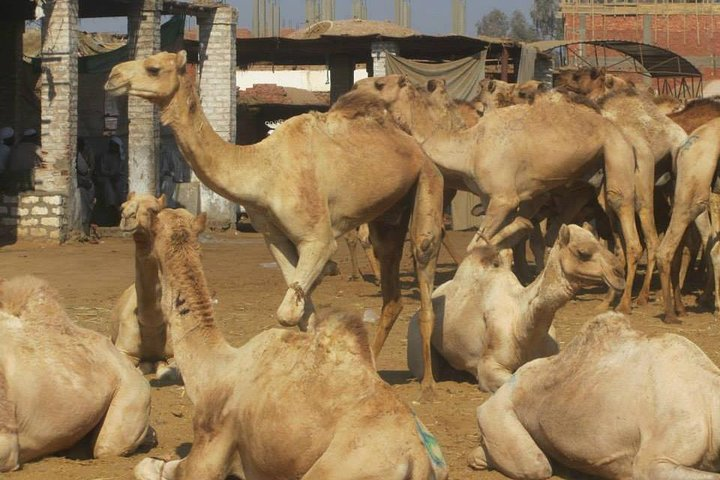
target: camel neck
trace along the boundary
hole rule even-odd
[[[157,261],[153,255],[151,245],[145,239],[140,237],[136,233],[135,240],[135,285],[138,311],[137,315],[139,323],[145,326],[157,326],[164,325],[164,321],[161,309],[161,288],[159,276],[159,266]]]
[[[177,248],[160,259],[162,277],[163,312],[170,324],[175,359],[182,374],[187,393],[191,401],[195,403],[204,385],[212,381],[212,377],[219,371],[218,366],[227,364],[226,355],[232,350],[215,324],[212,301],[201,264],[198,250],[188,246]]]
[[[254,203],[264,190],[262,180],[266,175],[269,156],[261,154],[266,148],[260,148],[260,144],[248,146],[237,145],[225,141],[215,132],[203,111],[194,84],[186,73],[179,78],[180,84],[174,96],[161,110],[161,119],[163,124],[171,127],[178,146],[184,158],[188,162],[199,179],[212,190],[224,197],[238,203]]]
[[[526,321],[523,327],[528,337],[546,334],[551,326],[556,313],[564,305],[573,297],[577,289],[566,278],[562,270],[560,263],[559,246],[554,246],[550,252],[544,269],[538,277],[529,285],[525,289],[524,294],[528,307]]]

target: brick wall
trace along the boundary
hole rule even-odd
[[[58,193],[36,192],[25,192],[18,195],[0,195],[0,238],[21,238],[27,240],[32,240],[50,242],[61,242],[66,240],[69,233],[69,227],[67,221],[67,197]]]
[[[720,61],[717,57],[720,52],[720,16],[703,14],[635,15],[598,15],[565,13],[565,36],[566,40],[618,39],[642,42],[650,39],[650,43],[672,51],[688,59],[709,79],[720,76]]]
[[[233,7],[223,6],[206,15],[198,17],[200,46],[200,95],[202,108],[212,127],[226,141],[234,143],[236,135],[236,52],[235,47],[237,12]],[[235,221],[235,206],[202,184],[200,191],[200,203],[202,211],[207,212],[211,225],[225,225]]]
[[[155,194],[157,189],[157,159],[159,155],[159,116],[158,109],[146,100],[134,96],[128,98],[128,157],[129,191]],[[129,17],[128,25],[130,54],[131,58],[143,58],[158,52],[161,44],[160,31],[162,0],[142,0],[138,6],[138,10]]]

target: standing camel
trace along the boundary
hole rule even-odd
[[[224,480],[231,472],[247,480],[290,479],[317,480],[339,479],[442,480],[447,479],[447,467],[436,440],[377,374],[362,322],[359,318],[337,315],[318,321],[313,331],[307,333],[277,328],[264,331],[239,348],[229,346],[215,322],[212,303],[200,258],[198,236],[205,226],[205,214],[195,217],[183,209],[166,209],[152,215],[152,248],[161,269],[164,314],[169,322],[178,365],[183,373],[187,395],[195,407],[193,446],[186,459],[167,462],[146,458],[134,469],[138,480]]]
[[[183,156],[203,183],[227,199],[244,205],[256,230],[261,232],[285,279],[287,291],[276,315],[282,325],[312,325],[314,308],[310,296],[324,266],[337,248],[336,239],[363,223],[370,222],[371,241],[381,266],[382,311],[373,344],[373,352],[377,356],[402,308],[399,275],[404,239],[410,222],[410,235],[421,297],[421,328],[425,342],[426,377],[422,380],[423,392],[431,393],[434,384],[430,363],[430,338],[434,323],[431,295],[441,236],[443,177],[413,137],[396,128],[379,99],[360,91],[350,92],[339,99],[328,113],[310,113],[288,119],[272,135],[255,145],[243,146],[227,143],[213,130],[203,112],[190,74],[186,70],[186,52],[164,53],[115,65],[104,88],[112,95],[128,94],[146,99],[160,108],[162,123],[171,127]]]
[[[618,128],[587,105],[587,100],[574,95],[552,92],[540,96],[530,105],[517,105],[488,112],[475,126],[461,131],[454,130],[446,110],[433,108],[426,91],[418,89],[399,74],[385,77],[364,79],[354,84],[356,90],[373,92],[385,101],[396,122],[415,137],[439,167],[449,187],[472,192],[480,196],[486,208],[486,214],[469,249],[482,238],[491,243],[494,235],[504,236],[502,229],[513,229],[520,225],[533,226],[529,221],[542,205],[548,192],[574,181],[590,179],[599,169],[605,169],[604,198],[609,213],[616,214],[621,226],[626,256],[626,288],[617,309],[630,311],[631,293],[637,262],[642,250],[635,224],[634,189],[635,156],[632,147]]]

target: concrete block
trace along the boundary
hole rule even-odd
[[[33,215],[47,215],[49,212],[47,207],[41,206],[36,206],[32,208],[31,213]]]
[[[56,217],[45,217],[41,219],[40,220],[41,225],[47,226],[58,227],[60,226],[60,219]]]

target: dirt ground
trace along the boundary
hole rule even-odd
[[[60,291],[70,314],[83,326],[105,333],[109,332],[109,312],[120,293],[134,280],[133,245],[131,239],[105,238],[99,245],[71,244],[60,246],[42,246],[35,244],[18,244],[0,248],[0,276],[5,277],[29,273],[45,278]],[[274,315],[285,291],[283,280],[260,236],[253,233],[228,232],[211,234],[203,243],[203,261],[210,288],[217,299],[216,319],[225,335],[232,344],[239,346],[262,330],[277,326]],[[391,334],[379,359],[380,375],[394,387],[400,397],[411,404],[425,424],[438,438],[454,479],[500,479],[505,477],[495,472],[475,472],[466,467],[466,455],[478,444],[474,410],[488,397],[471,384],[443,382],[438,385],[438,401],[428,404],[416,404],[419,386],[407,371],[405,359],[405,336],[408,319],[419,306],[409,257],[406,252],[403,265],[405,308]],[[9,480],[95,480],[132,479],[132,468],[146,455],[169,458],[187,455],[192,441],[191,421],[193,409],[180,386],[153,386],[152,426],[157,430],[159,445],[146,453],[139,453],[127,458],[93,460],[76,455],[52,457],[24,465],[21,471],[3,475]],[[339,264],[342,275],[325,279],[313,296],[319,308],[338,307],[361,312],[369,308],[379,313],[381,303],[378,287],[367,281],[348,282],[349,258],[343,241],[334,258]],[[682,325],[668,326],[659,321],[660,305],[652,301],[648,306],[634,309],[631,322],[639,329],[649,332],[673,332],[682,334],[698,344],[715,363],[720,363],[720,329],[712,314],[691,312]],[[593,316],[603,294],[601,289],[579,295],[560,311],[555,321],[561,346],[572,338],[582,324]],[[455,266],[443,251],[436,284],[452,278]],[[469,233],[452,232],[451,240],[458,245],[467,245]],[[556,478],[583,478],[571,473],[561,473]],[[362,271],[369,271],[366,260],[360,257]],[[694,296],[687,296],[686,302],[694,305]]]

